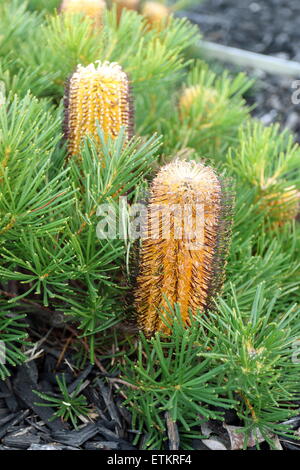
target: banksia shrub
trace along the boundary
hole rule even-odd
[[[146,219],[143,229],[139,264],[139,271],[135,293],[135,304],[139,325],[146,335],[151,335],[157,331],[168,332],[169,328],[165,324],[174,307],[178,302],[183,323],[189,325],[190,314],[196,315],[211,307],[213,297],[219,292],[223,282],[225,261],[228,248],[230,226],[231,198],[220,178],[212,168],[199,163],[176,160],[162,168],[152,183]]]
[[[63,0],[0,0],[0,380],[15,373],[8,385],[20,399],[22,378],[34,378],[38,389],[44,388],[43,371],[47,370],[49,346],[55,352],[57,373],[68,372],[68,385],[87,368],[87,362],[96,363],[88,378],[102,376],[108,380],[113,402],[129,408],[132,418],[119,420],[126,439],[133,448],[163,450],[174,448],[189,451],[198,446],[202,434],[201,423],[208,419],[232,419],[240,424],[238,445],[246,447],[254,435],[272,442],[274,435],[284,444],[300,437],[286,424],[291,416],[299,415],[300,337],[299,216],[295,219],[300,188],[300,149],[289,132],[282,132],[278,126],[264,126],[251,117],[244,98],[252,83],[244,74],[215,73],[208,65],[192,57],[199,40],[198,27],[169,13],[183,7],[181,2],[170,2],[170,12],[154,0],[152,4],[168,15],[149,15],[149,1],[140,0],[137,11],[123,11],[120,22],[116,16],[121,6],[134,9],[135,0],[108,0],[108,9],[96,17],[83,6],[101,6],[104,2],[63,2],[65,13],[54,13]],[[236,201],[232,242],[222,296],[218,295],[222,286],[231,230],[232,196],[219,174],[233,177]],[[134,288],[129,289],[123,276],[129,270],[131,253],[139,256]],[[125,322],[129,319],[124,298],[131,297],[141,335]],[[134,88],[136,138],[131,138],[133,119],[127,73]],[[65,93],[66,147],[61,145],[62,99]],[[83,419],[113,418],[112,413],[97,408]],[[89,401],[104,391],[96,379],[87,390]],[[146,187],[150,187],[147,206],[134,205]],[[32,377],[28,367],[13,369],[27,360],[41,373]],[[202,163],[199,156],[210,158],[218,172]],[[143,234],[137,242],[134,234],[136,221]],[[132,220],[136,206],[145,216]],[[149,185],[149,174],[159,173]],[[95,27],[99,17],[104,27]],[[227,407],[235,409],[225,415]]]
[[[78,65],[77,69],[70,79],[67,87],[65,101],[65,135],[68,141],[68,151],[69,155],[78,154],[83,137],[87,135],[91,135],[97,138],[97,122],[102,129],[105,136],[117,137],[121,127],[125,127],[127,138],[130,139],[133,134],[133,113],[131,103],[129,81],[127,75],[117,63],[101,62],[99,61],[96,66],[93,63],[85,67]]]
[[[60,11],[65,14],[81,13],[84,15],[89,17],[94,20],[97,26],[101,26],[102,22],[103,13],[106,6],[105,0],[63,0],[62,4],[60,8]]]

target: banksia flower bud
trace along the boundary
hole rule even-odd
[[[220,179],[212,168],[199,163],[176,160],[162,168],[152,183],[146,219],[144,224],[139,259],[139,268],[134,295],[134,301],[139,327],[149,336],[157,331],[170,332],[161,317],[162,314],[168,321],[175,303],[179,304],[183,323],[189,325],[190,316],[204,311],[212,306],[212,298],[220,291],[224,278],[224,267],[230,239],[231,213],[232,204],[230,196]]]
[[[116,137],[122,126],[125,127],[128,140],[133,136],[133,111],[131,102],[129,81],[127,75],[117,63],[101,62],[99,61],[96,66],[93,63],[85,67],[78,65],[77,69],[70,79],[67,87],[65,101],[65,135],[68,141],[68,149],[69,155],[78,154],[83,137],[89,134],[97,138],[97,121],[101,127],[105,136]]]
[[[287,222],[295,219],[299,211],[300,207],[300,192],[294,186],[290,186],[283,191],[278,191],[265,193],[260,195],[259,206],[262,211],[266,212],[271,222],[273,228],[283,226]]]
[[[212,88],[205,88],[199,85],[193,85],[184,89],[179,99],[179,103],[178,104],[180,115],[182,119],[189,116],[191,111],[192,106],[197,102],[203,102],[203,110],[207,116],[211,112],[211,108],[217,104],[218,100],[218,94],[216,90]]]
[[[101,26],[102,22],[103,14],[106,4],[104,0],[63,0],[60,9],[62,13],[72,14],[81,13],[89,17],[94,20],[97,26]]]
[[[119,22],[121,16],[123,8],[124,9],[133,10],[137,11],[139,7],[140,0],[113,0],[113,3],[116,4],[117,8],[117,17]]]
[[[150,2],[145,2],[143,7],[142,10],[142,14],[147,20],[150,26],[156,27],[156,28],[160,26],[162,22],[168,19],[171,13],[170,9],[161,3],[149,1]]]

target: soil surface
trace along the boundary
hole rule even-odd
[[[204,39],[226,45],[290,60],[300,61],[300,0],[258,0],[252,2],[248,0],[206,0],[186,13],[189,18],[200,26]],[[260,70],[250,69],[246,72],[257,79],[253,95],[249,101],[256,106],[253,115],[259,118],[266,124],[276,122],[296,133],[296,138],[300,141],[300,104],[292,104],[292,95],[295,91],[292,85],[296,78],[285,77],[267,74]]]

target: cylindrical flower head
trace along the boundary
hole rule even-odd
[[[291,186],[280,192],[277,190],[266,193],[262,192],[259,197],[259,206],[262,211],[266,212],[271,221],[271,224],[273,228],[279,227],[283,226],[286,222],[290,221],[296,218],[299,212],[300,208],[300,193],[295,186]]]
[[[189,117],[193,104],[199,101],[203,103],[203,108],[205,112],[209,116],[212,107],[216,106],[218,99],[218,94],[216,90],[212,88],[204,88],[200,85],[195,85],[188,87],[184,88],[179,100],[178,106],[179,106],[180,115],[182,118]]]
[[[97,138],[97,121],[103,131],[105,137],[109,136],[113,137],[117,136],[122,126],[126,128],[127,138],[130,139],[133,135],[133,110],[131,101],[129,81],[127,76],[118,63],[98,62],[97,65],[91,64],[86,67],[78,65],[77,69],[70,79],[67,87],[65,101],[65,135],[68,141],[68,151],[69,155],[78,154],[83,137],[87,135],[91,135]]]
[[[212,306],[212,299],[220,290],[223,282],[225,263],[229,245],[231,221],[231,199],[222,182],[213,169],[200,163],[177,160],[163,167],[153,181],[143,231],[139,259],[139,268],[134,296],[134,302],[139,326],[147,336],[159,331],[168,333],[169,329],[163,322],[161,315],[165,316],[169,324],[175,302],[179,305],[183,323],[189,325],[190,316],[204,311]]]
[[[103,14],[106,4],[104,0],[63,0],[60,9],[61,13],[81,13],[91,18],[95,21],[96,25],[99,26],[102,24],[102,20]]]

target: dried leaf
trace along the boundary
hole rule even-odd
[[[202,440],[202,443],[206,445],[210,450],[228,450],[222,442],[214,438],[210,438],[212,439],[208,439]]]
[[[227,431],[229,435],[231,444],[231,450],[240,450],[244,448],[245,434],[243,431],[245,429],[242,427],[223,424],[223,426]],[[258,443],[264,442],[264,439],[259,429],[255,429],[251,434],[249,438],[247,443],[247,447],[254,447]],[[270,438],[274,439],[274,436],[270,434]]]

